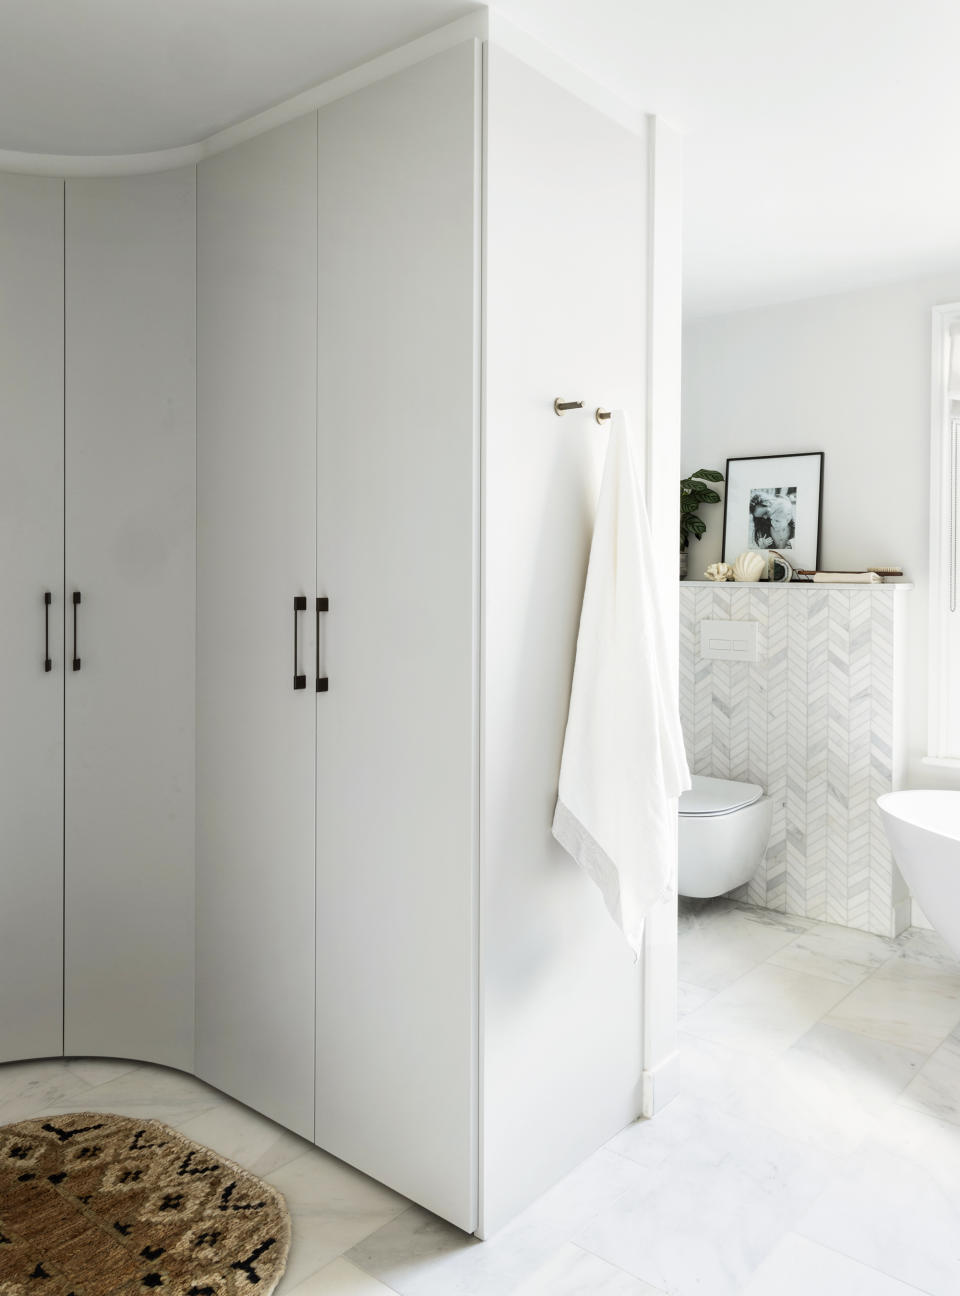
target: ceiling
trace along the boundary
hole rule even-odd
[[[689,314],[706,315],[960,268],[960,174],[951,145],[956,51],[960,43],[960,6],[953,0],[642,0],[500,0],[498,10],[638,107],[663,114],[685,133],[685,297]],[[140,152],[193,142],[477,7],[466,0],[81,0],[0,0],[0,150],[89,154]]]

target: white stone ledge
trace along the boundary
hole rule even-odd
[[[831,590],[862,591],[871,593],[895,591],[908,591],[914,588],[912,582],[894,581],[874,583],[848,582],[844,583],[806,582],[732,582],[680,580],[681,589],[685,587],[730,589],[748,587],[767,592],[780,590],[801,591],[827,591]]]

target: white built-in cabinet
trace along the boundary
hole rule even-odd
[[[136,1057],[190,1070],[193,1063],[194,1020],[195,438],[195,172],[189,168],[139,177],[66,181],[65,440],[65,588],[69,626],[65,700],[64,969],[64,1053]],[[74,597],[78,592],[77,643],[73,637]]]
[[[475,258],[479,229],[479,46],[469,42],[201,164],[198,185],[199,283],[198,1074],[469,1229],[476,1219],[476,1127],[477,433],[478,300]]]
[[[591,884],[552,841],[550,826],[590,527],[605,438],[588,416],[558,422],[551,404],[562,393],[628,406],[640,424],[645,406],[646,143],[504,52],[468,40],[200,164],[198,182],[199,529],[198,788],[198,1074],[465,1229],[491,1232],[635,1115],[639,1106],[641,990],[639,973]]]
[[[322,659],[331,683],[317,704],[317,1142],[467,1229],[477,1226],[477,904],[479,457],[480,304],[476,254],[480,235],[480,46],[468,42],[320,110],[318,581],[330,604]]]
[[[194,1071],[203,1079],[467,1230],[490,1234],[639,1112],[641,1059],[641,975],[592,884],[552,840],[550,829],[593,511],[606,437],[587,411],[557,420],[555,396],[630,408],[640,439],[647,402],[648,141],[491,43],[470,38],[361,83],[351,93],[179,171],[100,181],[0,177],[0,601],[0,721],[13,742],[0,742],[0,1060],[64,1053],[140,1057]],[[49,611],[51,671],[44,671],[44,614]]]
[[[202,163],[198,176],[198,786],[198,1074],[309,1139],[314,1131],[316,722],[313,629],[316,621],[317,309],[317,118],[314,113]]]
[[[190,169],[121,180],[67,180],[0,175],[0,597],[3,632],[0,638],[0,874],[0,1060],[58,1054],[137,1057],[187,1069],[193,1065],[194,969],[194,681],[195,523],[194,170]]]
[[[63,565],[63,182],[43,177],[1,175],[0,180],[0,833],[0,1061],[47,1056],[62,1052],[63,928],[63,706],[64,702]]]

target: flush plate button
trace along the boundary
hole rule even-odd
[[[758,635],[759,623],[752,621],[739,621],[727,620],[713,621],[703,620],[699,622],[700,632],[699,654],[702,659],[753,662],[758,661]]]

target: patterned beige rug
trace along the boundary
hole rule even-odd
[[[284,1273],[290,1242],[290,1219],[282,1196],[268,1184],[163,1124],[112,1115],[84,1113],[25,1121],[0,1128],[0,1296],[137,1296],[151,1292],[170,1296],[269,1296]]]

